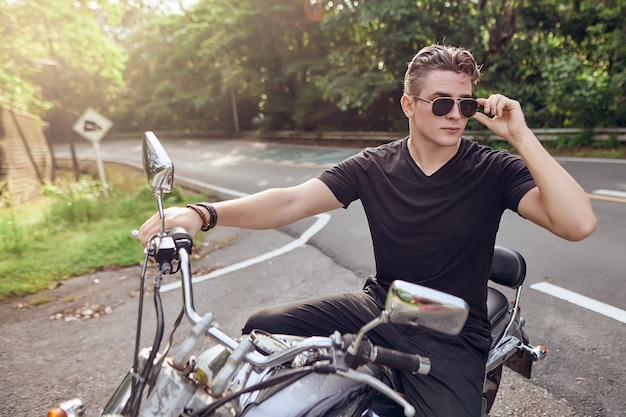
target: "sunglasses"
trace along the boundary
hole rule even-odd
[[[437,116],[444,116],[450,113],[454,106],[455,102],[458,103],[460,112],[464,117],[468,118],[474,115],[477,111],[479,106],[475,98],[464,98],[456,99],[449,97],[439,97],[431,101],[414,95],[412,95],[413,98],[423,101],[432,105],[432,113]]]

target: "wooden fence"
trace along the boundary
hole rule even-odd
[[[37,198],[40,194],[40,189],[42,185],[50,181],[53,175],[53,164],[50,150],[44,134],[44,123],[38,118],[28,113],[15,110],[8,106],[0,104],[0,205],[9,204],[19,204]]]

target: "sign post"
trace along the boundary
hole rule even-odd
[[[93,144],[96,155],[99,174],[103,189],[104,196],[108,198],[108,185],[106,181],[100,150],[100,142],[104,136],[108,133],[113,124],[113,122],[90,107],[79,117],[72,129],[81,136]]]

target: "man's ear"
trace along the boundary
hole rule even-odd
[[[411,98],[411,97],[404,93],[400,100],[401,106],[404,113],[406,117],[410,119],[414,116],[414,112],[413,105],[414,107],[414,102]]]

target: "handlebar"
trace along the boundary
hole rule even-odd
[[[159,264],[163,273],[172,273],[171,266],[173,260],[178,260],[185,314],[194,325],[195,338],[190,338],[189,342],[181,349],[174,364],[182,369],[195,342],[201,340],[201,334],[205,334],[232,351],[229,357],[229,366],[225,366],[215,377],[212,388],[214,394],[223,392],[234,373],[245,363],[258,367],[273,367],[294,359],[298,354],[314,349],[338,349],[344,353],[345,362],[335,363],[332,367],[322,366],[317,371],[325,369],[353,380],[367,383],[396,401],[404,407],[406,416],[414,416],[414,410],[405,400],[379,381],[364,374],[354,371],[359,365],[373,363],[411,372],[416,374],[427,375],[430,370],[430,360],[415,354],[405,353],[372,344],[368,339],[363,339],[359,344],[356,355],[351,355],[348,349],[356,335],[340,335],[337,331],[329,337],[310,337],[295,345],[265,357],[255,351],[248,338],[239,343],[212,325],[212,317],[209,313],[204,318],[197,313],[194,308],[190,259],[193,243],[191,236],[182,228],[174,228],[163,235],[155,237],[149,253]]]
[[[429,374],[431,366],[429,358],[423,357],[417,354],[410,354],[391,349],[373,345],[373,349],[372,353],[374,358],[371,362],[381,365],[387,366],[391,368],[408,371],[416,374],[425,375]]]
[[[193,240],[184,228],[176,227],[166,232],[166,236],[156,236],[153,238],[154,246],[149,249],[154,259],[160,263],[171,264],[172,260],[177,259],[179,263],[179,268],[181,276],[181,286],[183,293],[183,299],[185,315],[191,321],[193,325],[197,325],[203,321],[203,317],[195,311],[194,303],[190,257],[193,245]],[[215,340],[228,348],[232,351],[238,346],[237,342],[214,326],[208,326],[206,333]],[[171,250],[173,245],[175,250]]]
[[[212,320],[207,320],[206,325],[203,329],[208,335],[231,350],[227,365],[215,377],[212,387],[213,394],[223,393],[228,383],[236,371],[246,362],[253,366],[262,368],[276,366],[294,359],[299,354],[314,349],[326,349],[334,347],[347,350],[348,344],[341,343],[341,336],[337,333],[329,337],[311,337],[291,347],[268,356],[263,356],[256,352],[249,349],[253,348],[248,339],[238,343],[211,324]],[[399,352],[395,350],[373,345],[366,339],[361,345],[369,352],[368,357],[370,362],[423,375],[429,374],[430,369],[430,361],[420,356]],[[167,234],[173,239],[180,266],[185,314],[196,325],[201,322],[203,318],[194,310],[189,255],[192,243],[190,236],[183,230],[172,230]],[[412,407],[401,398],[378,381],[347,369],[334,369],[337,373],[345,377],[367,383],[389,396],[405,408],[405,415],[409,416],[414,414]],[[182,365],[186,358],[187,350],[179,353],[180,359],[178,365]]]
[[[411,372],[415,374],[428,375],[430,371],[430,360],[417,354],[404,353],[393,349],[375,345],[366,337],[361,339],[352,334],[346,334],[342,336],[342,348],[346,354],[345,358],[346,362],[351,368],[355,369],[360,366],[369,363],[374,363],[392,368]]]

